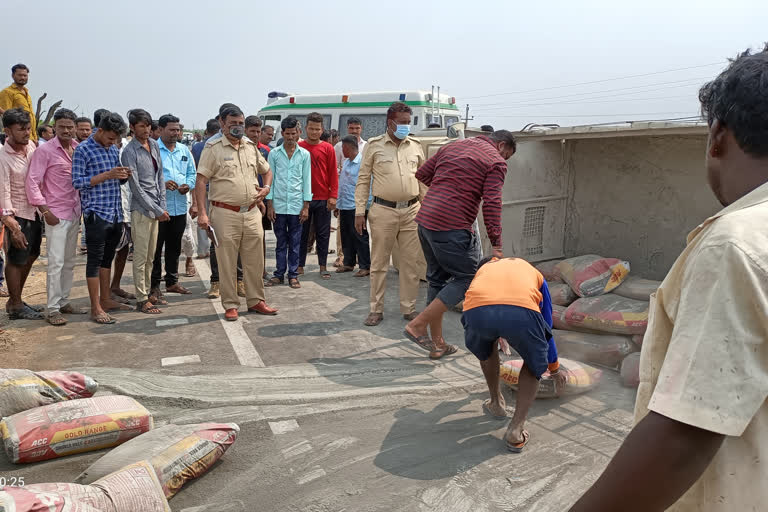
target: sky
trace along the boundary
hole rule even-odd
[[[698,115],[697,89],[725,67],[727,59],[750,47],[760,49],[767,40],[768,1],[732,0],[728,2],[704,0],[649,0],[629,2],[582,0],[515,1],[511,0],[461,1],[318,1],[264,2],[259,0],[197,1],[156,1],[26,0],[24,22],[4,24],[0,33],[0,73],[10,85],[10,66],[23,61],[30,69],[29,88],[34,101],[47,91],[44,107],[61,98],[64,106],[90,117],[97,107],[123,113],[141,106],[156,118],[165,113],[177,114],[186,128],[202,128],[224,102],[237,103],[249,116],[265,105],[270,90],[298,93],[338,93],[441,88],[441,92],[455,97],[462,110],[469,104],[471,125],[487,124],[516,131],[529,123],[555,123],[563,126],[650,119],[686,118]]]

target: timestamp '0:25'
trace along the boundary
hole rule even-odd
[[[23,487],[25,484],[25,480],[23,476],[17,477],[14,476],[10,477],[0,476],[0,488],[7,486],[14,486]]]

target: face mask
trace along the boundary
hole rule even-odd
[[[403,140],[409,135],[410,131],[410,125],[398,125],[400,124],[396,125],[396,130],[394,130],[394,136],[401,140]]]
[[[231,136],[240,139],[244,136],[245,131],[243,126],[242,126],[237,125],[230,128],[229,133]]]

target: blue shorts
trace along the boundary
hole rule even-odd
[[[463,313],[462,322],[465,332],[465,342],[467,349],[482,361],[487,360],[496,348],[496,340],[500,337],[505,338],[509,344],[522,358],[525,364],[538,380],[548,368],[548,340],[552,334],[541,313],[522,307],[507,305],[489,305],[470,309]]]

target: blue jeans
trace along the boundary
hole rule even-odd
[[[276,214],[276,216],[273,227],[276,238],[276,269],[273,275],[277,278],[283,280],[287,267],[288,279],[298,278],[297,268],[298,270],[302,232],[302,225],[299,220],[299,215]]]

